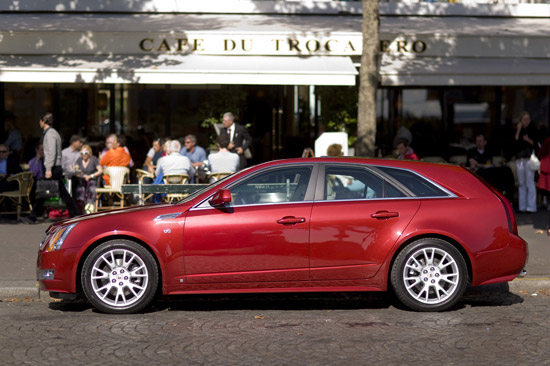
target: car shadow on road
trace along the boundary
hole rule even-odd
[[[182,311],[211,311],[234,310],[320,310],[343,309],[382,309],[392,306],[392,297],[385,293],[332,293],[258,294],[190,295],[163,297],[154,302],[152,309],[159,310]]]
[[[233,294],[191,295],[163,296],[159,297],[142,312],[147,313],[162,311],[201,311],[258,310],[335,310],[386,309],[392,307],[405,311],[411,311],[400,304],[391,292],[358,292],[340,293],[327,293]],[[510,292],[508,283],[469,287],[459,302],[448,311],[456,311],[467,307],[498,306],[510,306],[524,302],[522,297]],[[86,300],[63,301],[50,302],[49,307],[53,310],[68,312],[81,312],[91,310],[96,311]]]
[[[475,287],[468,287],[465,293],[457,306],[469,306],[473,307],[492,306],[510,306],[521,303],[525,300],[522,297],[510,292],[509,283],[498,283],[494,284]]]

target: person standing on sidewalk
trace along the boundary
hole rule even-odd
[[[516,148],[516,168],[519,186],[518,191],[519,191],[518,206],[520,212],[529,212],[533,213],[537,211],[536,202],[537,193],[535,183],[535,172],[529,168],[528,164],[531,155],[536,148],[535,143],[537,139],[537,132],[536,128],[531,121],[529,113],[524,111],[520,113],[519,120],[515,134]]]
[[[548,212],[546,232],[550,237],[550,200],[547,199],[550,197],[550,137],[547,137],[544,141],[538,153],[538,157],[541,163],[540,169],[540,173],[539,178],[537,184],[537,188],[541,190],[541,192],[546,200],[547,208]]]
[[[55,180],[58,182],[60,196],[66,204],[70,217],[78,216],[78,210],[74,201],[66,189],[63,180],[61,138],[58,132],[52,127],[53,123],[53,115],[47,111],[41,116],[39,121],[40,127],[43,131],[41,139],[44,150],[44,178]],[[44,209],[45,198],[37,199],[30,214],[23,220],[28,223],[34,223],[37,219],[37,214],[40,215],[43,213]]]

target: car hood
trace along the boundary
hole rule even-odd
[[[72,218],[55,223],[50,226],[47,231],[49,231],[53,228],[64,225],[68,225],[77,223],[111,216],[124,215],[146,211],[162,211],[163,213],[167,212],[167,209],[173,209],[173,211],[178,211],[185,212],[192,206],[192,202],[181,204],[173,204],[169,203],[125,208],[106,211],[83,215]]]

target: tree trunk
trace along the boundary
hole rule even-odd
[[[379,36],[379,0],[362,0],[363,12],[362,32],[363,38],[363,44],[359,78],[360,77],[357,126],[357,132],[356,155],[361,156],[374,156],[375,150],[376,124],[376,92],[378,84],[378,58]]]

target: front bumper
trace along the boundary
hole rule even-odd
[[[36,276],[40,290],[44,291],[64,293],[76,293],[76,283],[75,279],[77,262],[76,258],[78,253],[76,249],[62,249],[49,252],[39,251],[37,259]]]

